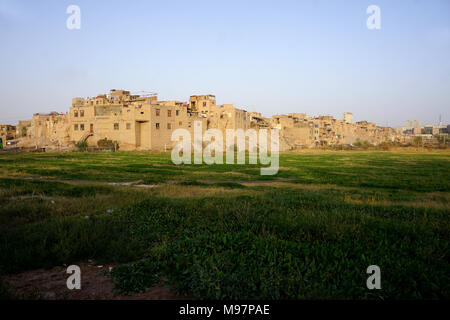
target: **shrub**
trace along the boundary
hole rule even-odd
[[[158,283],[158,275],[160,268],[159,264],[151,258],[147,258],[137,262],[121,265],[114,267],[111,273],[116,292],[129,294],[132,292],[144,292]]]
[[[359,137],[354,144],[355,147],[360,148],[364,150],[366,150],[374,146],[369,142],[364,140],[360,140]]]
[[[386,151],[390,150],[392,148],[392,144],[388,142],[384,142],[380,143],[377,147],[377,149],[380,149]]]
[[[113,146],[113,141],[111,140],[109,140],[106,138],[103,139],[98,141],[97,143],[98,147],[113,147],[114,145]]]
[[[112,148],[116,150],[120,149],[119,148],[118,142],[116,141],[109,140],[106,138],[103,139],[98,141],[97,143],[98,147],[103,148]]]
[[[86,141],[80,141],[82,142],[78,142],[76,145],[77,150],[78,148],[78,151],[86,151],[88,147],[88,145]]]

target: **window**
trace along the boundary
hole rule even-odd
[[[179,125],[180,126],[182,126],[182,122],[180,120]]]
[[[129,130],[131,129],[131,124],[129,123],[126,124],[126,129]]]
[[[167,125],[167,129],[170,130],[171,130],[171,123],[168,123]]]
[[[83,131],[84,131],[84,124],[80,124],[80,130]]]
[[[76,109],[74,112],[74,117],[78,117],[78,112]]]
[[[206,107],[206,102],[203,102],[203,107]]]
[[[84,110],[80,110],[80,117],[84,117]]]
[[[160,124],[158,123],[156,123],[156,129],[159,129],[160,128]]]
[[[74,130],[77,131],[78,131],[78,124],[75,124],[74,126]]]
[[[168,110],[168,117],[171,117],[171,110]]]
[[[159,116],[160,114],[160,109],[156,109],[156,116]]]
[[[114,130],[119,130],[119,123],[114,123]]]

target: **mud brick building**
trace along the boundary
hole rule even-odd
[[[353,114],[346,112],[343,120],[335,119],[331,116],[310,117],[304,113],[293,113],[285,115],[277,115],[267,118],[256,112],[248,112],[231,104],[217,104],[215,95],[191,95],[188,102],[176,101],[159,101],[156,94],[134,95],[130,91],[113,89],[109,93],[87,98],[74,98],[68,113],[35,114],[30,121],[20,121],[18,127],[8,131],[24,140],[32,141],[37,146],[41,144],[51,144],[61,146],[74,146],[78,143],[85,142],[90,146],[97,146],[101,140],[116,141],[121,150],[168,150],[176,143],[171,141],[172,132],[181,127],[193,133],[193,121],[201,121],[203,130],[215,128],[224,132],[228,129],[271,129],[275,128],[280,130],[280,151],[287,150],[354,143],[358,139],[378,144],[384,141],[404,141],[406,136],[391,128],[381,127],[368,121],[353,122]]]

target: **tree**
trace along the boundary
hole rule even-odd
[[[413,145],[417,148],[421,147],[422,145],[423,147],[423,138],[419,136],[418,136],[414,138],[413,141]]]

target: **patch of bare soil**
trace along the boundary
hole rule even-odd
[[[279,179],[267,180],[197,180],[198,182],[206,184],[227,183],[236,183],[246,185],[260,185],[258,184],[264,185],[268,185],[283,182],[288,182],[293,180],[295,179],[283,178],[277,178]]]
[[[177,295],[170,291],[169,287],[160,284],[143,293],[133,293],[130,295],[114,293],[114,286],[110,275],[104,273],[114,266],[112,265],[97,265],[89,263],[80,263],[79,265],[81,272],[81,289],[68,290],[66,283],[67,279],[71,274],[66,273],[66,267],[55,267],[49,270],[41,269],[24,272],[19,274],[6,276],[4,279],[13,297],[29,299],[58,300],[178,300],[187,299],[188,297]]]

